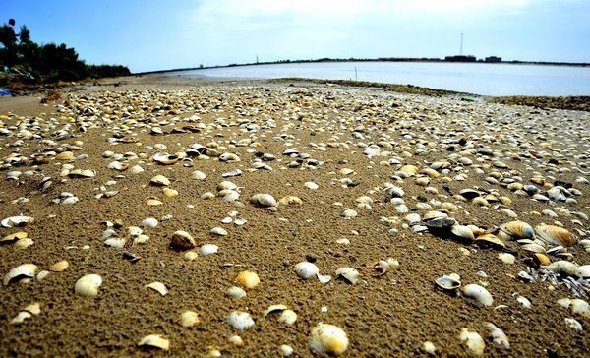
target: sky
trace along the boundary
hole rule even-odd
[[[38,43],[63,43],[76,49],[82,59],[91,64],[119,64],[128,66],[133,73],[149,71],[254,62],[303,59],[332,58],[424,57],[435,58],[459,54],[461,33],[463,33],[463,54],[481,58],[493,55],[509,60],[573,62],[590,62],[590,0],[174,0],[0,0],[0,23],[14,17],[18,28],[24,24],[29,28],[32,40]]]

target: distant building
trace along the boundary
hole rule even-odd
[[[485,62],[494,63],[498,63],[502,61],[502,58],[500,57],[494,56],[490,56],[485,58]]]
[[[451,62],[476,62],[477,60],[475,56],[469,55],[455,55],[453,56],[447,56],[443,59],[446,61]]]

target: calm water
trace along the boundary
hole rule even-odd
[[[315,63],[245,66],[177,72],[178,75],[193,75],[219,77],[258,78],[266,79],[292,77],[335,80],[354,80],[417,86],[430,88],[445,89],[488,95],[590,95],[590,67],[496,64],[474,63],[436,63],[414,62],[336,62],[332,63]]]

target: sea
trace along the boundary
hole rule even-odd
[[[451,90],[483,95],[500,96],[514,95],[547,96],[569,96],[590,95],[590,67],[557,65],[516,64],[500,63],[463,63],[441,62],[322,62],[320,63],[287,63],[279,64],[238,66],[192,70],[174,72],[173,75],[188,76],[203,76],[223,78],[262,79],[293,78],[304,78],[330,80],[351,80],[404,85]]]

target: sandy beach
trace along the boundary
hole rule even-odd
[[[0,320],[0,356],[186,356],[295,357],[338,355],[352,357],[448,356],[583,357],[590,355],[590,220],[590,112],[504,104],[452,94],[434,96],[322,83],[221,80],[154,75],[104,81],[100,85],[61,89],[61,98],[41,105],[42,94],[0,99],[0,221],[0,273],[2,277]],[[84,292],[76,283],[90,273],[93,287]],[[324,337],[314,337],[329,324],[343,330],[324,330]],[[312,270],[309,279],[296,267]],[[146,341],[148,335],[158,335],[163,340]],[[245,313],[236,323],[232,312]]]

